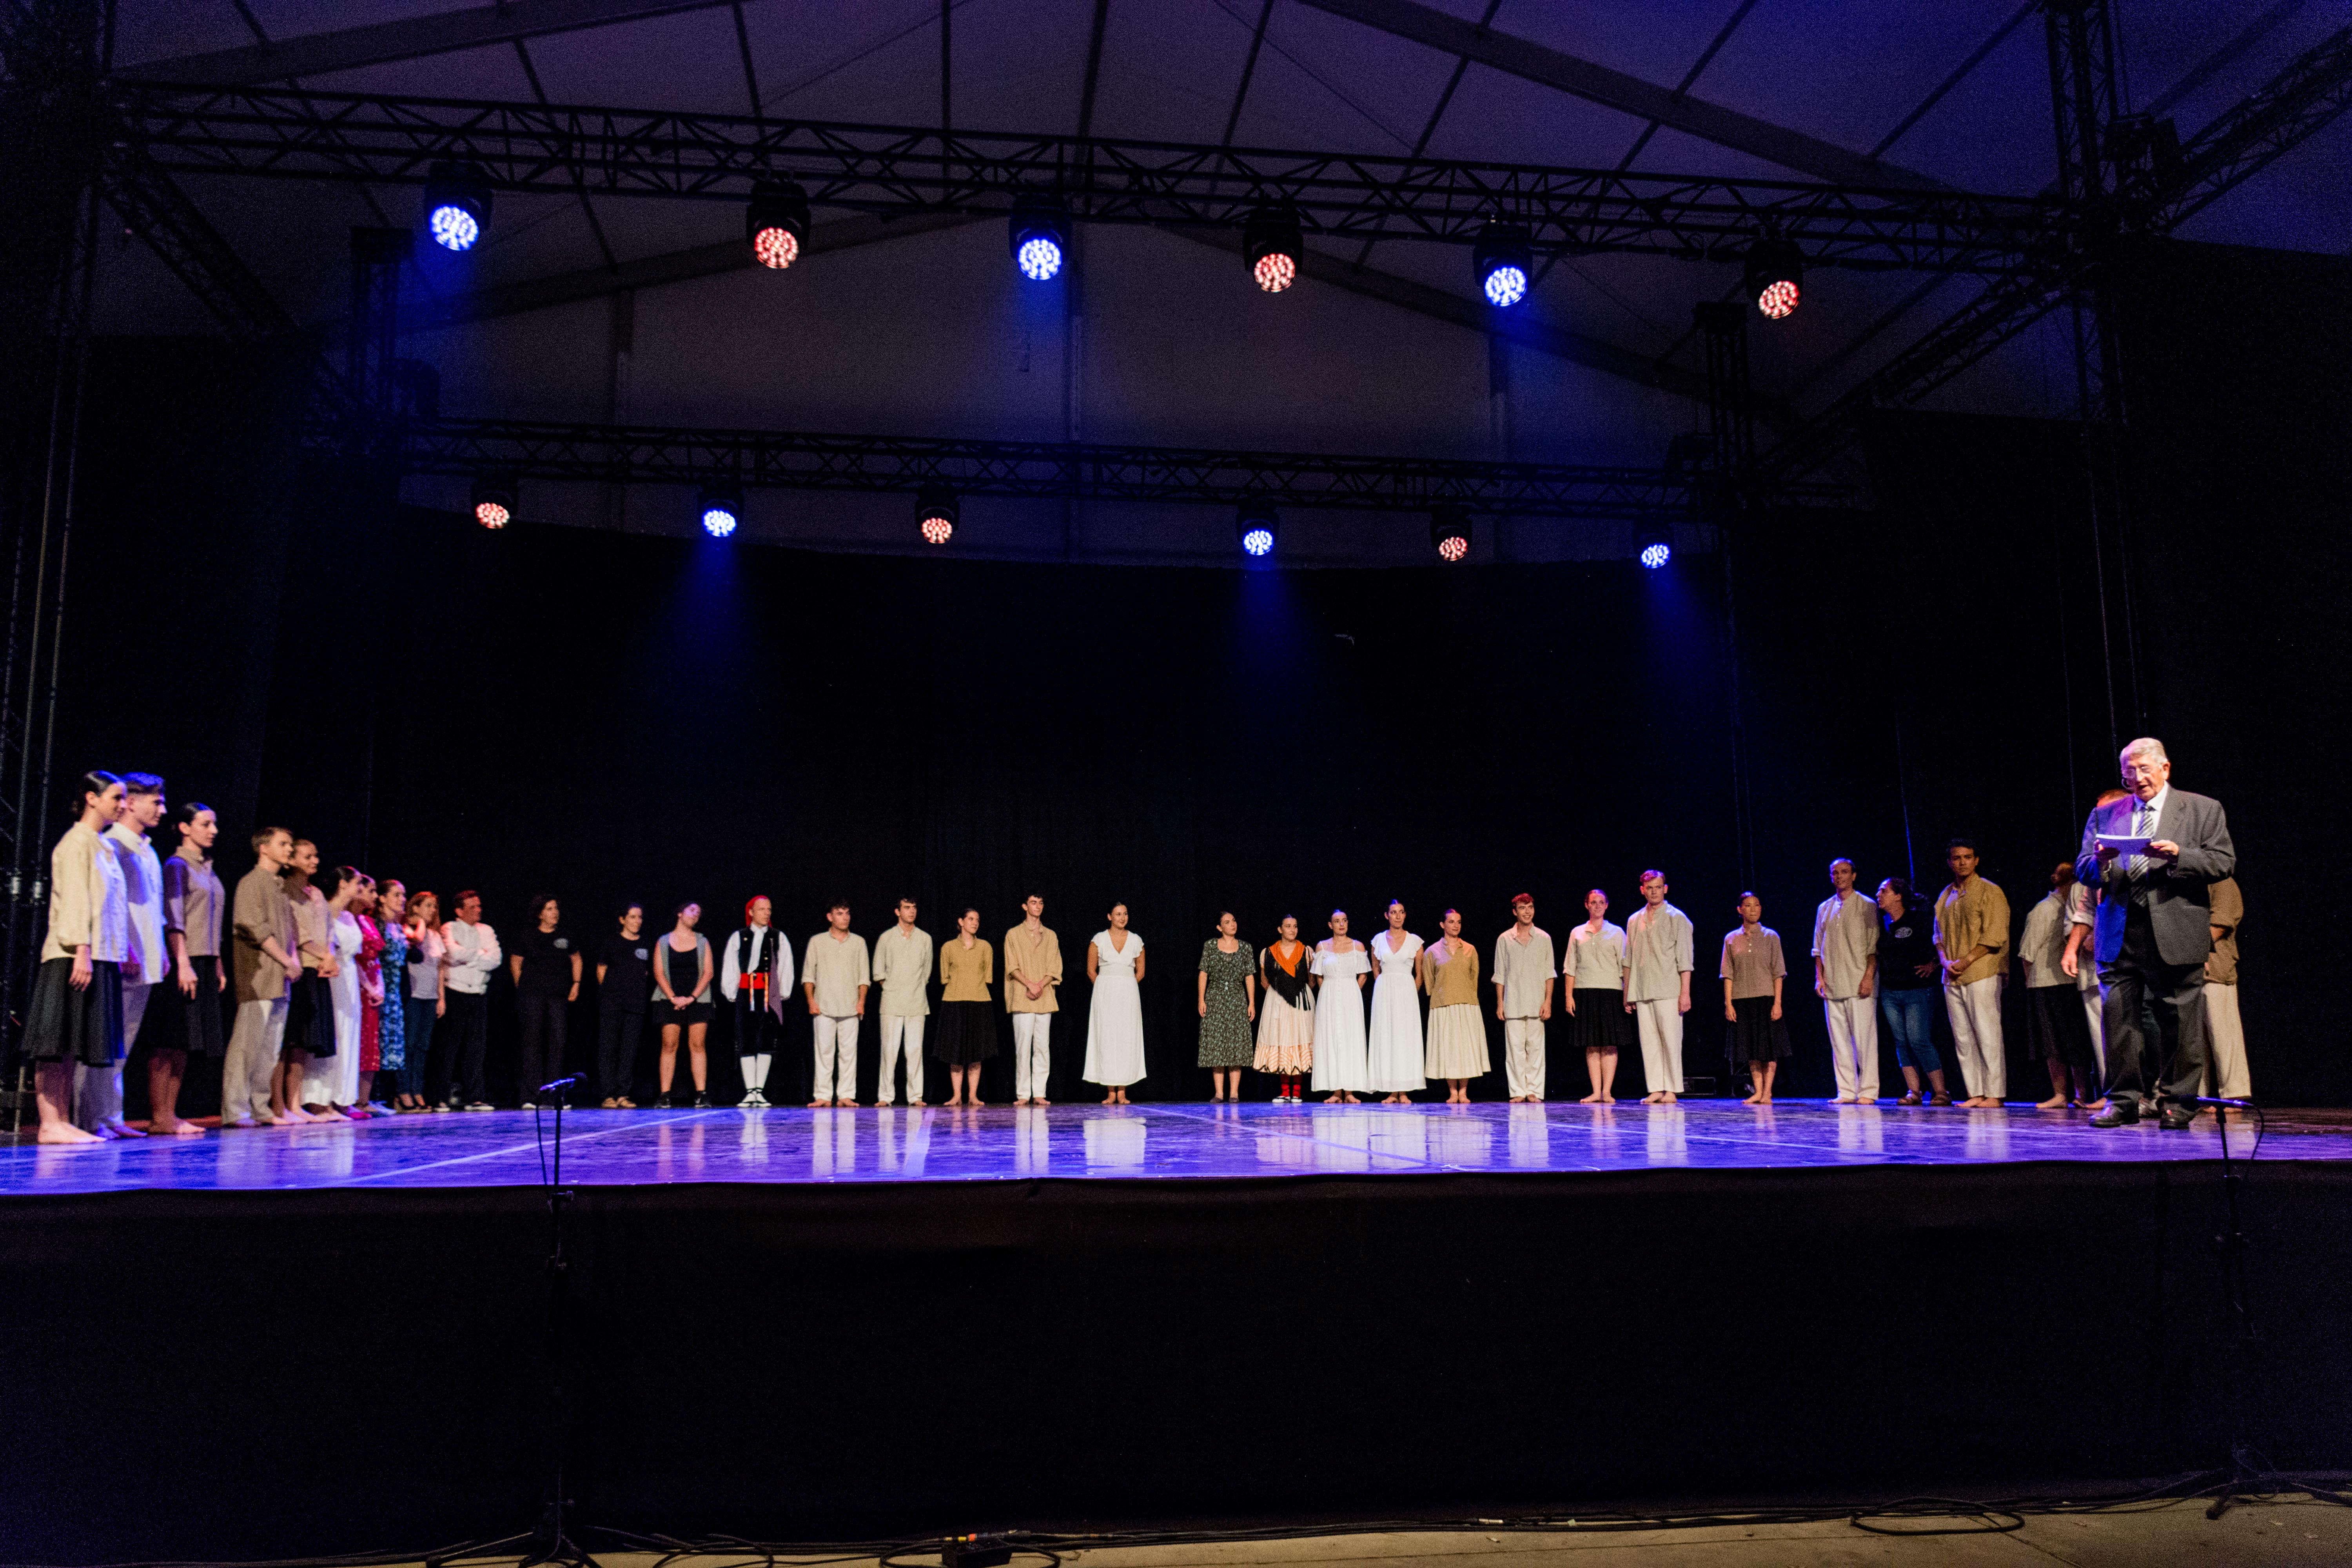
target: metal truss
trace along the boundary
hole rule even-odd
[[[913,493],[926,484],[946,484],[962,494],[1233,505],[1248,499],[1303,509],[1412,511],[1447,502],[1514,516],[1655,521],[1694,515],[1690,478],[1647,468],[1250,452],[1065,443],[1002,441],[444,418],[404,421],[403,460],[408,473],[466,477],[494,475],[573,482],[696,485],[723,479],[747,486],[834,491]],[[1844,505],[1854,498],[1841,486],[1790,486],[1779,499],[1797,505]],[[331,446],[336,431],[330,423],[312,430],[314,443]]]
[[[1407,239],[1468,245],[1492,218],[1521,225],[1544,253],[1633,252],[1731,260],[1766,231],[1798,245],[1809,265],[2008,274],[2063,246],[2074,218],[2063,201],[1957,192],[1716,177],[1049,135],[1007,134],[615,109],[247,87],[179,86],[116,80],[108,91],[139,153],[172,173],[418,184],[436,160],[472,161],[503,191],[743,201],[757,179],[795,179],[818,206],[873,214],[1004,215],[1018,194],[1054,194],[1080,222],[1237,228],[1260,206],[1294,208],[1307,232],[1349,241]]]

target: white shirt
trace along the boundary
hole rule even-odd
[[[1626,951],[1624,929],[1604,920],[1596,932],[1589,922],[1573,927],[1568,938],[1568,952],[1562,973],[1569,978],[1570,988],[1622,990]]]
[[[742,929],[750,932],[748,961],[743,967],[755,973],[763,969],[772,937],[778,944],[768,999],[769,1011],[782,1016],[785,998],[793,984],[793,962],[790,942],[772,927],[750,926]],[[739,968],[736,954],[740,931],[725,942],[720,971],[719,985],[722,995],[730,1002],[736,999],[743,970]]]
[[[1879,910],[1874,901],[1854,890],[1825,900],[1817,909],[1811,950],[1811,955],[1821,961],[1821,977],[1829,1000],[1845,1000],[1859,996],[1861,983],[1874,950],[1880,927]]]
[[[449,961],[444,972],[448,991],[458,994],[478,995],[485,994],[490,975],[499,968],[502,955],[493,929],[486,923],[453,920],[443,924],[442,932]]]
[[[160,859],[146,837],[118,822],[109,826],[104,836],[121,858],[131,924],[130,953],[121,975],[125,984],[157,984],[166,978],[170,963],[163,935],[162,869]]]

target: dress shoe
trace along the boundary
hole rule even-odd
[[[2160,1129],[2167,1131],[2186,1131],[2192,1127],[2196,1119],[2196,1111],[2190,1108],[2177,1106],[2167,1106],[2163,1110],[2159,1122]]]
[[[2110,1128],[2136,1124],[2141,1120],[2137,1103],[2117,1100],[2112,1102],[2108,1110],[2091,1119],[2090,1126],[2100,1128]]]

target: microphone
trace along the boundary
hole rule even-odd
[[[2202,1097],[2187,1097],[2189,1103],[2209,1107],[2227,1107],[2242,1109],[2253,1109],[2252,1102],[2247,1100]]]
[[[551,1094],[583,1082],[586,1075],[583,1073],[575,1073],[540,1086],[538,1092],[544,1094]]]

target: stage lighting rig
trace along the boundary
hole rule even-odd
[[[1261,559],[1270,556],[1276,548],[1279,525],[1278,510],[1269,501],[1249,500],[1242,502],[1236,509],[1236,530],[1238,543],[1246,556]]]
[[[491,207],[492,194],[488,176],[478,165],[462,161],[444,161],[432,163],[424,190],[427,231],[436,243],[455,253],[471,249],[480,238]]]
[[[755,184],[747,212],[747,234],[756,259],[764,267],[779,270],[789,268],[802,253],[810,225],[810,205],[803,187],[789,181],[761,181]]]
[[[1295,209],[1267,207],[1256,210],[1248,217],[1244,230],[1245,257],[1257,287],[1269,293],[1278,293],[1289,288],[1298,278],[1303,261],[1303,231]]]
[[[1472,521],[1468,509],[1455,505],[1443,505],[1433,510],[1430,529],[1432,544],[1441,560],[1448,563],[1457,563],[1466,557],[1472,542]]]
[[[1744,291],[1765,318],[1782,321],[1793,313],[1800,304],[1803,258],[1796,246],[1770,237],[1756,242],[1748,249],[1744,267]]]
[[[698,513],[701,527],[710,537],[726,540],[737,531],[742,510],[740,488],[730,482],[718,481],[703,486]]]
[[[1492,220],[1484,226],[1473,247],[1474,271],[1486,300],[1496,308],[1508,308],[1518,304],[1529,291],[1531,270],[1531,244],[1527,231],[1517,226]]]
[[[926,542],[934,545],[943,545],[950,541],[960,520],[958,499],[952,489],[943,485],[926,485],[920,490],[920,532]]]
[[[1022,275],[1032,281],[1050,281],[1061,272],[1067,248],[1068,219],[1066,205],[1057,198],[1042,195],[1024,195],[1015,199],[1009,221],[1009,239],[1012,255]]]
[[[472,513],[476,521],[481,526],[493,531],[502,529],[511,521],[516,509],[517,485],[509,476],[482,478],[474,484],[471,493]]]
[[[1635,540],[1637,558],[1643,569],[1657,570],[1665,567],[1672,559],[1672,542],[1669,531],[1664,527],[1650,526],[1638,531]]]

